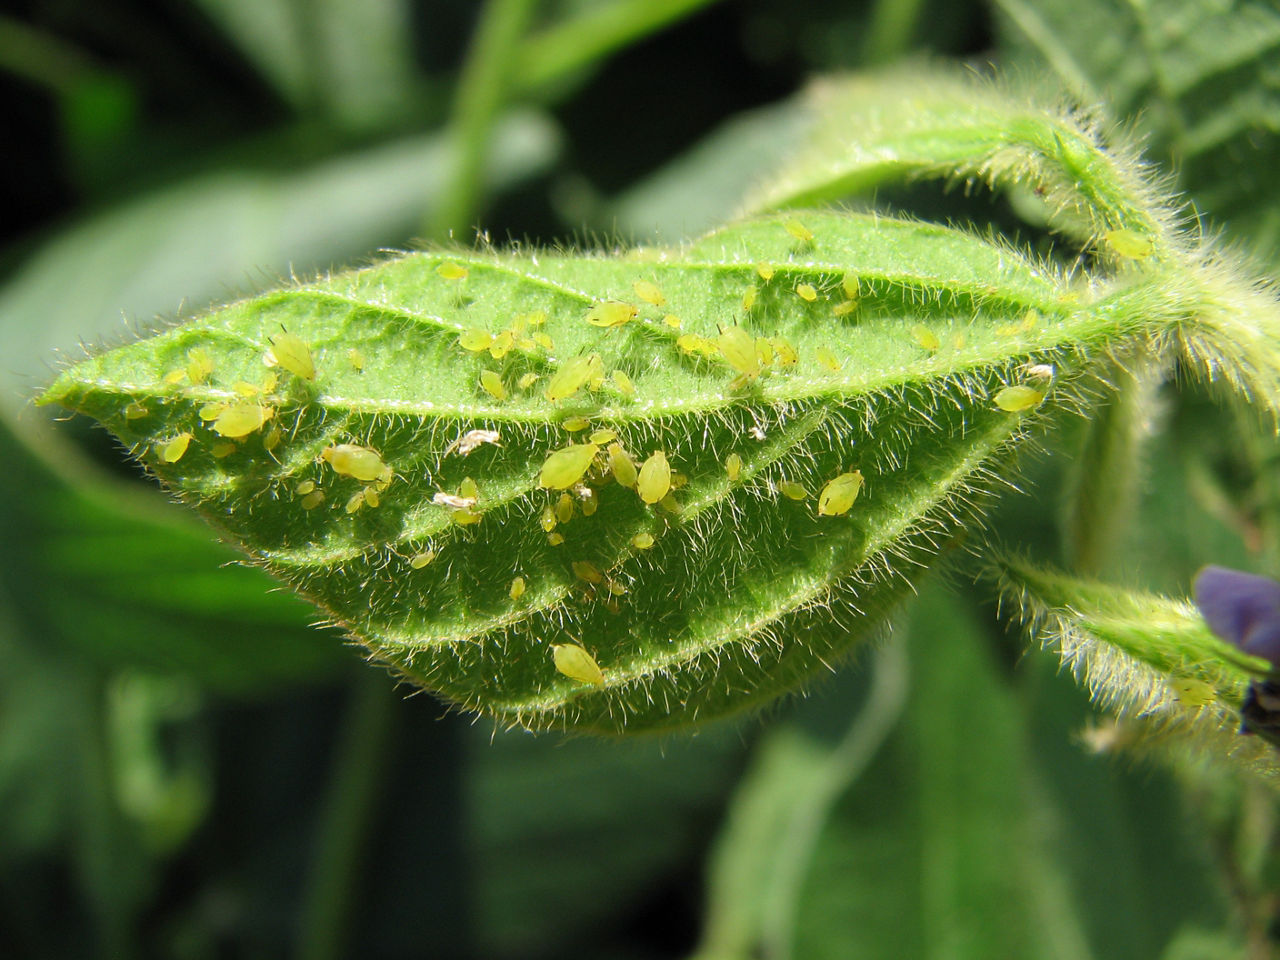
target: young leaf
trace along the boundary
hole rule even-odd
[[[525,253],[417,254],[267,294],[65,370],[43,398],[98,418],[172,489],[260,564],[295,587],[398,673],[464,707],[492,714],[503,724],[619,731],[680,726],[766,703],[858,648],[1007,476],[1019,442],[1047,418],[1083,404],[1075,383],[1092,354],[1164,334],[1170,315],[1151,311],[1144,282],[1077,292],[1053,269],[998,244],[949,228],[886,218],[809,212],[732,224],[681,250],[639,250],[625,258]],[[574,438],[604,427],[637,464],[662,452],[671,472],[668,492],[654,505],[614,482],[607,450]],[[774,271],[742,328],[770,348],[754,377],[728,362],[717,344],[763,261]],[[595,303],[625,299],[639,279],[659,286],[680,329],[647,308],[626,324],[604,328],[585,321]],[[264,373],[263,357],[282,326],[306,343],[315,361],[315,380]],[[825,516],[815,496],[798,503],[776,492],[785,481],[812,491],[855,469],[865,480],[848,512]],[[1028,362],[1053,364],[1058,373],[1041,404],[1013,412],[1000,409],[993,397],[1024,378]],[[577,644],[598,664],[604,682],[584,685],[556,670],[552,647]],[[572,447],[597,447],[564,491],[538,482],[549,459]],[[256,406],[261,425],[229,440],[211,430],[228,406]],[[386,467],[358,474],[332,469],[351,444]],[[177,376],[194,349],[208,352],[214,372],[197,384]],[[157,443],[186,431],[194,437],[177,463],[156,455]],[[503,401],[481,388],[479,374],[490,368],[515,387]],[[546,387],[570,363],[586,371],[572,391]],[[835,313],[852,275],[860,287],[858,312]],[[946,346],[924,352],[910,333],[922,323]],[[583,510],[552,511],[564,493],[582,500]],[[498,439],[478,446],[462,442],[479,429]],[[723,466],[732,453],[742,462],[734,482]],[[517,603],[508,589],[517,575],[527,587]],[[794,295],[802,283],[819,293],[813,302]],[[618,390],[614,372],[624,371],[632,390]],[[346,358],[352,347],[364,358],[358,370]],[[793,220],[814,240],[801,244]]]

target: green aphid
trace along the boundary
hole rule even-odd
[[[857,300],[845,300],[835,304],[832,308],[832,315],[835,317],[844,317],[853,313],[857,310],[859,303]]]
[[[633,536],[630,542],[635,549],[642,550],[650,549],[655,544],[655,539],[650,533],[642,532]]]
[[[381,456],[374,450],[354,444],[345,443],[326,447],[319,456],[338,474],[352,477],[364,483],[388,482],[393,474],[392,468],[382,460]]]
[[[788,219],[783,223],[783,227],[789,235],[802,244],[807,245],[813,244],[815,238],[813,232],[797,219]]]
[[[210,377],[214,371],[214,361],[209,351],[203,348],[194,348],[188,352],[188,361],[186,369],[186,374],[189,380],[194,384],[202,383]]]
[[[509,588],[508,593],[511,600],[517,602],[523,597],[526,591],[526,584],[525,579],[521,576],[516,576],[512,581]]]
[[[747,378],[753,378],[759,375],[760,369],[759,357],[757,352],[754,338],[742,327],[730,326],[724,329],[716,340],[716,345],[721,355],[732,368]]]
[[[310,347],[302,338],[294,334],[285,331],[270,338],[271,346],[270,356],[283,368],[301,379],[309,381],[314,380],[316,371]]]
[[[275,409],[267,405],[256,403],[236,403],[228,406],[221,410],[211,426],[212,430],[225,438],[234,439],[243,438],[261,429],[265,423],[275,415]]]
[[[819,364],[825,368],[833,372],[838,372],[842,369],[842,364],[833,352],[825,346],[817,347],[816,356]]]
[[[539,374],[532,372],[527,372],[520,377],[517,382],[517,388],[522,391],[527,391],[540,378]]]
[[[453,261],[447,261],[438,265],[435,272],[444,279],[454,281],[459,281],[465,279],[469,276],[469,270],[464,266]]]
[[[797,482],[789,480],[783,480],[778,482],[777,486],[779,491],[788,498],[795,501],[802,501],[809,496],[807,489],[801,484]]]
[[[610,443],[616,440],[616,433],[612,430],[604,428],[592,432],[589,437],[591,442],[602,446]]]
[[[919,346],[931,352],[938,351],[942,345],[937,335],[926,326],[918,324],[912,327],[911,332],[912,337]]]
[[[199,419],[206,422],[216,420],[222,411],[226,409],[228,405],[223,402],[212,401],[205,404],[199,409],[198,414]]]
[[[757,301],[758,293],[756,286],[750,283],[745,289],[742,295],[741,302],[741,307],[744,312],[749,312],[755,305]]]
[[[225,458],[235,452],[238,448],[235,443],[230,442],[226,443],[215,444],[211,448],[211,453],[214,458],[219,459]]]
[[[584,319],[589,323],[596,326],[607,328],[620,327],[631,321],[638,314],[638,309],[635,304],[618,301],[604,301],[593,306],[586,315]]]
[[[540,516],[540,524],[544,531],[548,533],[552,532],[555,528],[557,524],[557,516],[555,508],[550,504],[546,504],[543,509]]]
[[[555,667],[560,673],[576,681],[586,684],[598,686],[604,684],[604,674],[595,659],[582,647],[576,644],[553,644],[551,648]]]
[[[819,516],[837,516],[846,513],[852,506],[863,486],[864,480],[859,469],[839,475],[827,483],[819,494],[818,509]]]
[[[437,555],[436,549],[428,548],[416,554],[409,560],[409,564],[412,569],[421,569],[433,562]]]
[[[184,432],[171,439],[160,443],[157,454],[162,462],[170,464],[178,462],[185,454],[193,437],[190,432]]]
[[[637,392],[634,384],[630,377],[622,370],[614,370],[612,374],[612,379],[617,390],[624,396],[628,398],[633,398]]]
[[[778,336],[771,339],[771,343],[776,354],[780,365],[788,367],[793,366],[797,363],[799,358],[796,350],[786,338],[781,336]]]
[[[586,429],[590,426],[590,420],[585,417],[575,415],[567,418],[561,422],[560,426],[568,432],[580,432]]]
[[[622,487],[631,488],[635,486],[638,476],[637,468],[634,461],[622,446],[615,442],[608,446],[609,465],[615,480]]]
[[[636,484],[637,493],[645,503],[650,505],[661,502],[668,494],[671,488],[671,470],[664,451],[657,451],[648,458],[640,468]]]
[[[801,284],[796,287],[796,292],[799,297],[805,301],[810,303],[815,302],[818,298],[818,293],[816,289],[812,284]]]
[[[544,462],[540,472],[539,485],[549,489],[566,490],[574,486],[582,480],[600,449],[597,444],[571,444],[564,448],[554,451]]]
[[[1192,707],[1203,707],[1213,702],[1217,697],[1214,687],[1208,683],[1198,679],[1187,677],[1169,679],[1169,685],[1179,703]]]
[[[587,561],[572,561],[571,566],[574,573],[577,578],[586,582],[594,584],[599,584],[604,582],[605,578],[602,572],[593,564]]]
[[[593,516],[597,512],[598,506],[598,498],[590,488],[586,487],[582,487],[579,491],[581,499],[581,506],[582,512],[585,517]]]
[[[1154,253],[1154,244],[1148,236],[1131,229],[1118,229],[1109,231],[1104,235],[1107,242],[1116,253],[1125,258],[1138,260],[1145,259]]]
[[[277,423],[264,437],[262,443],[264,450],[270,453],[279,445],[283,438],[283,432]]]
[[[313,492],[317,487],[315,481],[309,479],[300,482],[295,486],[294,493],[298,496],[306,496]]]
[[[507,398],[508,392],[500,375],[493,371],[485,369],[480,372],[479,381],[482,389],[494,399],[500,402]]]
[[[143,418],[149,415],[149,411],[147,407],[139,402],[135,401],[130,403],[125,407],[123,412],[126,420],[130,421]]]
[[[493,342],[493,336],[488,331],[478,328],[471,328],[464,331],[459,335],[458,343],[461,348],[469,352],[478,353],[489,349]]]
[[[344,507],[346,514],[353,514],[359,511],[365,505],[366,491],[362,488],[350,496]]]
[[[767,282],[771,280],[775,274],[775,269],[772,264],[763,261],[756,264],[756,271],[758,275],[763,281]]]
[[[1045,396],[1045,392],[1023,385],[1006,386],[995,395],[994,402],[999,409],[1006,412],[1021,412],[1032,409],[1040,404]]]
[[[563,493],[558,500],[555,507],[555,514],[557,522],[561,524],[567,524],[573,519],[575,508],[574,499],[567,493]]]
[[[738,481],[742,467],[742,460],[739,454],[735,453],[730,454],[726,460],[726,472],[730,483],[735,483]]]
[[[660,288],[654,283],[643,280],[639,280],[633,283],[634,292],[639,299],[661,309],[666,303],[666,299]]]
[[[601,375],[602,362],[598,354],[591,354],[572,357],[565,361],[551,378],[546,393],[547,399],[556,402],[571,397],[595,377]]]
[[[548,544],[554,547],[561,545],[565,542],[564,536],[558,532],[550,532],[547,536]]]
[[[304,510],[311,510],[317,507],[324,501],[325,497],[324,491],[318,488],[305,495],[301,501],[300,504]]]
[[[347,358],[353,370],[357,373],[363,373],[367,361],[361,351],[354,347],[347,350]]]

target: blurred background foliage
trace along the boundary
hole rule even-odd
[[[394,686],[292,599],[166,500],[101,432],[75,420],[52,425],[28,400],[78,342],[108,344],[284,279],[361,262],[378,251],[446,237],[558,244],[677,240],[731,215],[743,191],[805,133],[796,95],[811,75],[928,55],[1005,68],[1020,84],[1076,96],[1136,131],[1200,209],[1272,272],[1280,249],[1280,17],[1269,2],[1126,0],[542,0],[96,0],[18,1],[0,16],[0,93],[8,120],[0,259],[0,511],[7,541],[0,555],[0,955],[7,957],[702,957],[1167,957],[1269,956],[1275,901],[1273,800],[1250,785],[1216,779],[1199,768],[1119,762],[1086,749],[1114,742],[1055,663],[1010,632],[964,572],[933,582],[881,652],[759,720],[667,741],[565,741],[494,730]],[[1086,565],[1135,585],[1184,595],[1195,568],[1209,561],[1275,574],[1280,568],[1276,445],[1245,407],[1177,386],[1176,374],[1134,429],[1146,442],[1136,506]],[[1070,519],[1056,509],[1087,469],[1088,424],[1055,441],[991,524],[1043,558],[1071,561]],[[925,216],[1011,224],[1037,240],[1025,199],[925,186],[880,198]]]

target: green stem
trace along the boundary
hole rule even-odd
[[[350,702],[335,751],[332,778],[317,828],[313,863],[300,914],[298,960],[328,960],[348,955],[347,944],[358,877],[391,746],[395,699],[385,674],[376,669],[362,669],[352,683]]]
[[[888,63],[897,60],[908,51],[914,37],[924,0],[877,0],[873,6],[866,32],[863,50],[863,61],[868,65]]]
[[[452,115],[452,167],[440,205],[426,227],[428,236],[441,241],[464,235],[472,227],[480,205],[486,157],[497,114],[510,88],[516,49],[525,32],[536,0],[490,0],[484,8],[459,85]]]

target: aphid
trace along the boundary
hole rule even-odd
[[[268,394],[275,391],[278,381],[275,371],[268,371],[265,375],[262,382],[258,388],[260,393]]]
[[[300,482],[295,486],[294,491],[295,495],[301,496],[305,496],[311,493],[318,487],[314,480],[305,480]]]
[[[270,453],[279,445],[283,438],[283,432],[277,424],[269,431],[263,439],[262,443],[264,450]]]
[[[179,383],[188,376],[184,369],[174,369],[164,376],[163,381],[166,385],[175,385]]]
[[[768,338],[756,338],[755,343],[756,353],[761,367],[766,368],[770,366],[773,362],[775,357],[773,346]]]
[[[139,402],[135,401],[127,405],[123,410],[126,420],[136,420],[148,416],[149,412],[148,408]]]
[[[852,506],[863,486],[864,479],[859,469],[839,475],[827,483],[819,493],[818,516],[837,516],[846,513]]]
[[[600,371],[602,364],[598,354],[574,356],[565,361],[551,378],[546,394],[547,398],[553,402],[572,397]]]
[[[593,325],[606,328],[618,327],[626,324],[637,315],[638,309],[634,304],[618,301],[604,301],[593,306],[584,318],[587,322]]]
[[[294,334],[285,331],[270,338],[271,347],[270,355],[281,367],[300,378],[311,382],[315,376],[315,367],[310,347],[302,338]]]
[[[600,448],[595,444],[571,444],[550,454],[541,467],[539,481],[540,486],[550,489],[566,490],[579,483],[590,467]]]
[[[184,432],[169,440],[162,442],[158,451],[158,458],[165,463],[176,463],[184,456],[193,437],[190,432]]]
[[[651,548],[655,544],[655,539],[650,533],[642,532],[633,536],[630,541],[633,547],[639,550],[646,550]]]
[[[591,433],[589,437],[590,442],[602,446],[610,443],[616,440],[616,433],[609,429],[599,429]]]
[[[577,578],[586,582],[597,584],[604,582],[604,574],[593,564],[586,561],[572,561],[571,566],[574,573]]]
[[[582,647],[576,644],[552,644],[551,648],[555,667],[561,674],[581,683],[599,686],[604,683],[604,675],[596,660]]]
[[[813,302],[817,300],[818,296],[816,288],[812,285],[807,283],[798,285],[795,292],[799,297],[807,302]]]
[[[929,351],[936,351],[940,349],[941,343],[937,335],[927,327],[918,324],[912,327],[911,332],[912,337],[919,346]]]
[[[673,491],[681,488],[687,485],[688,479],[687,475],[674,471],[671,474],[671,487]]]
[[[841,287],[847,299],[853,301],[857,301],[860,296],[860,283],[857,276],[851,273],[847,273],[842,276]]]
[[[832,315],[836,317],[842,317],[847,316],[855,312],[859,304],[858,300],[845,300],[835,304],[832,308]]]
[[[789,219],[784,222],[783,226],[787,233],[802,244],[808,245],[814,242],[814,234],[802,223],[798,220],[794,219]]]
[[[508,393],[500,375],[493,371],[485,369],[480,372],[479,381],[483,390],[496,400],[500,402],[507,398]]]
[[[634,281],[633,288],[636,296],[643,301],[659,308],[665,306],[666,299],[660,288],[654,283],[643,280]]]
[[[658,506],[669,513],[677,515],[683,512],[683,505],[679,503],[674,494],[670,492],[659,501]]]
[[[372,484],[364,488],[364,499],[367,506],[375,509],[380,506],[380,492],[377,484]]]
[[[511,349],[514,344],[515,339],[510,331],[503,331],[494,336],[488,348],[489,353],[493,359],[498,360],[502,359]]]
[[[219,415],[227,406],[227,404],[216,402],[210,402],[203,405],[198,412],[198,416],[201,420],[206,422],[215,420]]]
[[[421,569],[430,564],[437,557],[437,552],[432,548],[428,548],[412,556],[409,561],[410,567],[414,569]]]
[[[469,274],[469,270],[464,266],[453,261],[446,261],[437,266],[436,273],[444,279],[454,281],[466,279]]]
[[[612,578],[606,579],[606,587],[608,591],[612,596],[616,597],[625,595],[628,591],[626,585]],[[616,609],[611,607],[611,612],[615,613],[620,612]]]
[[[459,492],[462,497],[473,501],[479,498],[479,494],[478,485],[474,479],[468,476],[463,479],[459,486]]]
[[[517,382],[517,387],[522,391],[527,391],[540,377],[539,373],[527,372],[521,376]]]
[[[662,318],[665,325],[673,329],[680,329],[682,325],[682,321],[680,317],[672,314],[667,314]]]
[[[963,350],[967,343],[967,338],[964,331],[956,331],[952,338],[952,345],[955,350]]]
[[[272,407],[255,403],[241,403],[228,406],[221,411],[213,422],[211,428],[221,436],[232,439],[241,438],[257,431],[270,419],[274,416],[275,411]]]
[[[189,380],[194,384],[202,383],[211,376],[215,368],[213,359],[209,351],[203,348],[194,348],[187,353],[188,359],[186,373]]]
[[[1107,242],[1116,253],[1122,257],[1138,260],[1144,259],[1152,255],[1154,251],[1154,244],[1149,237],[1137,231],[1130,229],[1118,229],[1109,231],[1104,235]]]
[[[779,362],[783,366],[794,366],[798,361],[798,355],[794,348],[785,337],[779,336],[772,338],[771,342]]]
[[[557,501],[555,509],[555,515],[558,523],[565,524],[569,523],[573,519],[575,509],[573,498],[567,493],[563,493]]]
[[[714,356],[720,351],[717,342],[696,334],[684,334],[677,338],[676,346],[686,354],[701,354],[705,356]]]
[[[994,402],[999,409],[1008,412],[1022,412],[1038,406],[1044,398],[1044,392],[1024,385],[1006,386],[995,395]]]
[[[590,488],[580,486],[579,491],[583,515],[587,517],[593,516],[597,512],[598,506],[598,499]]]
[[[549,335],[539,332],[534,334],[532,338],[535,344],[547,351],[553,351],[555,347],[553,339]]]
[[[568,432],[579,432],[586,429],[590,426],[590,419],[580,416],[571,416],[561,422],[561,427]]]
[[[323,490],[316,488],[304,496],[300,503],[303,509],[308,511],[313,509],[320,505],[325,499],[325,495]]]
[[[745,289],[742,295],[741,302],[741,307],[744,312],[750,311],[756,303],[757,299],[757,289],[754,284],[750,284]]]
[[[613,370],[612,377],[615,386],[620,393],[626,397],[633,398],[636,393],[635,385],[629,376],[621,370]]]
[[[526,582],[522,576],[516,576],[512,581],[508,592],[510,599],[517,602],[522,598],[526,591]]]
[[[360,510],[365,504],[366,491],[363,487],[349,497],[344,507],[346,514],[353,514]]]
[[[218,459],[224,458],[235,452],[238,449],[235,443],[222,443],[214,445],[211,449],[212,456]]]
[[[239,395],[246,398],[258,397],[263,392],[261,386],[241,380],[233,383],[233,390]]]
[[[478,328],[470,328],[459,335],[458,343],[461,348],[468,351],[478,353],[488,349],[493,341],[493,337],[488,331]]]
[[[540,524],[545,532],[549,533],[554,530],[557,524],[557,517],[555,508],[550,504],[546,504],[543,509],[540,518]]]
[[[610,444],[607,449],[610,468],[614,478],[620,486],[630,488],[635,486],[638,476],[637,468],[633,460],[621,445],[615,442]]]
[[[775,269],[772,264],[763,261],[756,264],[756,271],[758,275],[763,281],[767,282],[771,280],[775,274]]]
[[[456,451],[460,455],[464,456],[486,443],[501,447],[499,432],[495,430],[475,429],[464,434],[448,446],[444,452],[445,456]]]
[[[321,451],[320,457],[339,475],[350,476],[364,483],[389,482],[393,474],[391,467],[385,463],[376,451],[354,444],[347,443],[330,446]]]
[[[721,333],[716,342],[719,352],[733,369],[748,378],[755,378],[760,372],[759,358],[756,350],[754,338],[741,327],[728,325]]]
[[[817,347],[816,356],[820,365],[833,372],[837,372],[842,369],[842,364],[832,351],[825,346]]]
[[[483,513],[472,510],[468,508],[451,510],[449,515],[450,521],[459,526],[464,526],[478,524],[483,519]]]
[[[1168,681],[1176,699],[1181,703],[1193,707],[1202,707],[1216,700],[1216,693],[1212,685],[1201,680],[1186,677],[1172,679]]]
[[[778,482],[777,487],[782,494],[790,499],[797,501],[803,501],[809,494],[803,485],[797,482],[789,480],[783,480]]]
[[[739,454],[735,453],[731,453],[726,460],[726,470],[730,483],[736,483],[739,478],[742,467],[742,460]]]
[[[671,470],[664,451],[657,451],[648,458],[641,467],[636,482],[636,490],[644,502],[651,505],[657,503],[667,496],[671,486]]]
[[[565,542],[564,536],[558,532],[552,532],[547,535],[548,544],[554,547],[561,545]]]
[[[364,355],[358,349],[353,347],[347,350],[347,359],[353,369],[356,373],[363,373],[366,362]]]

